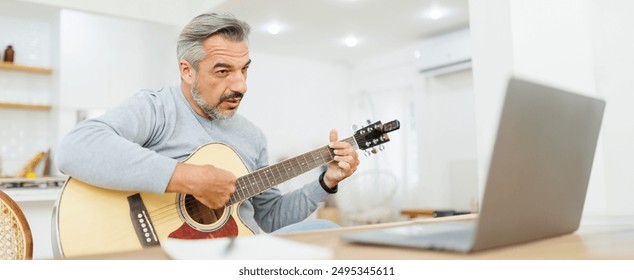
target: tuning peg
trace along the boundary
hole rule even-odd
[[[380,151],[384,151],[385,149],[384,145],[379,145],[379,149]]]
[[[368,126],[369,125],[372,123],[371,120],[367,119],[366,121]]]
[[[357,131],[359,127],[357,126],[359,125],[354,124],[351,126],[353,131]]]
[[[367,157],[371,156],[371,152],[369,150],[365,150],[364,153],[365,156]]]
[[[376,154],[377,152],[376,148],[372,148],[371,152],[372,154]]]

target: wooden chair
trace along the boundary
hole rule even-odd
[[[32,233],[24,215],[17,203],[6,194],[0,190],[0,260],[17,260],[32,259],[33,247]]]

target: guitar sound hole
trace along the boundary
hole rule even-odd
[[[213,209],[210,208],[201,203],[191,195],[186,195],[185,200],[185,208],[189,217],[197,223],[207,225],[212,224],[218,221],[222,216],[224,212],[225,208]]]

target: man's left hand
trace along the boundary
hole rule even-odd
[[[353,174],[356,170],[359,164],[358,154],[351,144],[344,142],[338,142],[338,133],[334,129],[330,131],[330,142],[329,147],[334,150],[334,161],[328,164],[328,167],[323,179],[326,185],[331,188],[335,187],[339,182]]]

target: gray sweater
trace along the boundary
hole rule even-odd
[[[82,122],[63,139],[56,153],[55,162],[61,172],[70,176],[97,186],[119,190],[164,193],[178,161],[184,160],[197,148],[204,144],[218,142],[229,145],[239,155],[250,172],[269,165],[266,138],[260,129],[241,115],[237,114],[226,120],[210,120],[202,117],[195,113],[185,98],[179,85],[153,90],[143,90],[100,117]],[[272,188],[241,203],[239,212],[245,224],[255,232],[259,232],[258,226],[266,232],[271,232],[284,226],[301,221],[310,215],[329,194],[322,189],[317,179],[303,187],[283,195],[277,188]]]

